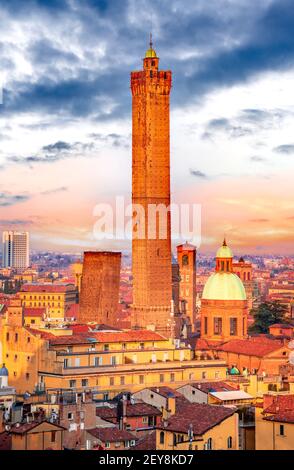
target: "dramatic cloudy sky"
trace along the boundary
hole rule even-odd
[[[196,202],[202,206],[202,250],[213,251],[225,233],[236,253],[293,253],[294,199],[293,179],[294,159],[294,0],[82,0],[0,0],[0,80],[3,86],[3,102],[0,106],[0,228],[28,229],[31,233],[32,247],[71,251],[92,247],[124,247],[122,243],[98,242],[93,238],[94,208],[97,203],[114,201],[116,194],[130,197],[131,179],[131,99],[129,85],[130,71],[140,68],[151,27],[161,68],[173,70],[173,88],[171,96],[171,148],[172,198],[175,203]]]

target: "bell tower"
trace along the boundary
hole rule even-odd
[[[132,252],[133,290],[132,327],[153,329],[167,336],[170,335],[172,322],[171,313],[172,290],[171,246],[170,203],[170,133],[169,100],[172,76],[171,71],[159,71],[159,59],[155,51],[150,36],[150,45],[143,60],[143,70],[131,72],[132,112],[132,193],[133,215]],[[165,233],[162,237],[160,230],[160,218],[162,214],[165,218]],[[156,215],[151,218],[149,211],[151,207],[160,208],[161,214],[156,211]],[[150,228],[154,235],[150,237]]]

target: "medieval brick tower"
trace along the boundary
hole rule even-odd
[[[121,263],[121,252],[103,252],[85,252],[82,271],[80,298],[80,303],[79,322],[84,323],[93,322],[115,327],[117,326],[117,317],[119,298],[120,267]]]
[[[185,301],[186,304],[185,309],[187,317],[190,319],[190,323],[192,326],[193,330],[195,330],[196,320],[196,248],[194,245],[187,243],[177,246],[177,253],[178,261],[180,269],[180,299]]]
[[[171,87],[171,71],[162,71],[158,70],[159,60],[150,40],[150,46],[143,60],[143,70],[131,72],[132,110],[132,188],[133,220],[132,261],[133,275],[133,296],[132,327],[137,328],[149,328],[169,336],[172,328],[171,308],[172,294],[171,251],[171,238],[170,213],[168,209],[170,205],[170,141],[169,98]],[[159,211],[155,218],[147,214],[152,205],[160,206],[166,216],[165,230],[160,230],[163,219],[159,217]],[[145,214],[145,224],[142,220],[142,213],[136,205],[140,205]]]

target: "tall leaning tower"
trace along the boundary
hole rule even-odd
[[[150,39],[150,47],[147,51],[143,60],[143,70],[131,72],[132,110],[132,199],[134,220],[138,220],[139,212],[135,210],[137,203],[145,210],[145,224],[133,223],[132,259],[133,267],[133,294],[132,327],[137,328],[144,328],[153,329],[167,336],[171,335],[172,323],[171,311],[172,291],[170,211],[166,209],[170,207],[170,135],[169,98],[171,87],[171,71],[162,71],[158,69],[159,61]],[[157,214],[156,228],[153,217],[148,217],[148,209],[151,205],[160,205],[167,217],[166,234],[160,233],[160,219]],[[148,228],[154,231],[155,236],[148,237]]]

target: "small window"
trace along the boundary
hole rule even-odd
[[[160,381],[161,383],[164,382],[164,374],[160,374]]]
[[[142,420],[143,424],[148,424],[148,416],[143,416]]]
[[[114,385],[114,377],[110,377],[109,380],[109,385],[112,386]]]
[[[27,382],[30,378],[30,375],[31,374],[27,373],[25,375]]]
[[[139,383],[142,384],[144,383],[144,377],[145,376],[141,375],[139,377]]]
[[[105,352],[109,351],[109,344],[104,344],[104,351],[107,351]]]
[[[18,333],[15,333],[15,342],[18,342]]]
[[[75,388],[76,386],[76,380],[70,380],[69,382],[70,388]]]
[[[165,435],[163,431],[161,431],[160,434],[160,444],[164,444],[164,437]]]
[[[110,442],[108,441],[106,442],[105,443],[105,448],[110,448]]]
[[[9,341],[9,334],[7,331],[6,336],[6,341]]]
[[[208,450],[212,450],[212,440],[210,437],[207,441],[206,449]]]
[[[280,435],[282,436],[286,435],[284,433],[284,425],[280,425]]]
[[[228,449],[232,449],[232,438],[230,435],[227,440],[227,445]]]
[[[52,431],[51,434],[51,442],[54,443],[56,442],[56,431]]]
[[[72,412],[69,412],[68,415],[68,420],[73,420],[74,417]]]
[[[203,371],[202,374],[202,379],[206,379],[207,378],[207,374],[206,371]]]
[[[88,379],[82,379],[82,387],[87,387],[88,385]]]
[[[173,382],[175,381],[175,374],[173,373],[171,373],[170,377],[170,381]]]
[[[120,378],[120,385],[125,385],[125,378],[126,377],[122,376]]]

